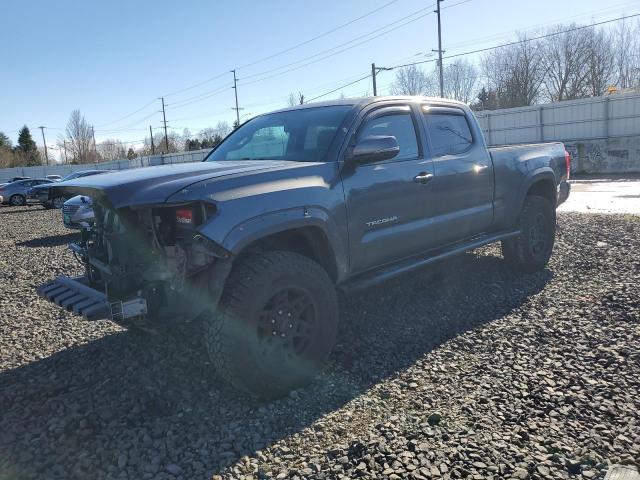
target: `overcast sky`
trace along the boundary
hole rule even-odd
[[[290,93],[301,91],[309,99],[358,79],[370,71],[371,61],[382,67],[422,59],[437,46],[437,26],[431,0],[346,0],[300,1],[289,0],[216,2],[191,0],[173,1],[57,1],[3,0],[0,43],[5,51],[0,77],[0,129],[16,141],[18,128],[27,123],[40,146],[42,142],[38,126],[46,125],[47,144],[54,145],[72,110],[77,108],[96,129],[97,141],[112,137],[134,142],[147,136],[149,126],[161,127],[160,96],[166,96],[168,124],[181,133],[186,126],[194,133],[221,120],[234,121],[231,68],[236,68],[239,81],[238,93],[243,115],[251,115],[285,106]],[[530,31],[555,24],[588,23],[640,12],[640,0],[623,2],[587,0],[447,0],[442,3],[443,47],[449,55],[500,44],[513,38],[515,30]],[[371,94],[371,83],[368,78],[322,98]],[[379,75],[379,93],[386,94],[394,75],[390,71]]]

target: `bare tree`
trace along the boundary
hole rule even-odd
[[[482,59],[482,69],[488,85],[487,92],[493,92],[497,108],[505,108],[530,105],[534,104],[538,97],[545,77],[545,70],[539,44],[529,40],[524,36],[519,36],[520,43],[492,51]]]
[[[65,130],[65,135],[58,138],[58,145],[61,146],[66,139],[68,156],[71,157],[71,163],[76,163],[83,164],[92,162],[97,160],[93,150],[93,133],[91,127],[82,115],[79,110],[74,110],[71,114]]]
[[[97,145],[97,149],[98,153],[103,160],[108,161],[122,159],[126,158],[127,149],[126,145],[120,140],[116,139],[108,139],[101,142]]]
[[[613,44],[616,74],[616,84],[622,89],[640,86],[640,22],[634,23],[623,20],[617,27],[613,35],[614,37]]]
[[[545,86],[549,100],[558,101],[581,98],[588,94],[587,80],[589,70],[588,66],[589,50],[589,29],[566,31],[549,37],[544,40],[543,58],[546,72]],[[558,32],[568,27],[555,26],[548,33]],[[575,28],[576,24],[571,24],[569,28]]]
[[[599,96],[605,94],[608,86],[612,84],[615,76],[615,71],[614,67],[615,61],[613,45],[612,39],[610,34],[602,30],[591,30],[588,36],[587,49],[588,49],[587,72],[587,76],[586,80],[587,86],[587,94],[591,96]]]
[[[454,99],[465,103],[469,103],[473,99],[478,79],[478,75],[476,67],[467,60],[459,59],[445,66],[443,73],[444,81],[444,91],[445,97]]]
[[[291,107],[304,104],[305,96],[301,93],[303,92],[298,92],[298,93],[297,97],[293,92],[291,94],[290,92],[287,102],[289,107],[290,106]]]
[[[399,69],[390,90],[393,95],[432,95],[436,92],[435,83],[431,77],[414,65]]]

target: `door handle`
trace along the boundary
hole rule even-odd
[[[483,171],[488,168],[488,165],[484,164],[475,164],[474,167],[474,171],[477,173]]]
[[[433,178],[433,174],[424,172],[422,172],[415,176],[413,180],[418,183],[422,184],[426,184],[428,182]]]

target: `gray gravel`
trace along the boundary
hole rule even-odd
[[[559,214],[561,231],[549,270],[535,275],[510,274],[494,246],[342,301],[342,333],[328,368],[315,384],[272,403],[258,403],[215,382],[193,326],[175,328],[169,336],[151,336],[125,331],[107,322],[85,323],[35,296],[34,288],[45,279],[79,269],[63,246],[70,239],[55,210],[0,208],[0,479],[113,478],[149,479],[234,478],[603,478],[610,463],[640,463],[640,217]]]

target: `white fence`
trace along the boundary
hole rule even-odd
[[[16,176],[23,176],[33,178],[42,178],[53,174],[64,176],[75,171],[94,169],[119,170],[169,164],[201,161],[211,149],[142,157],[131,159],[116,160],[105,162],[77,165],[56,165],[0,169],[0,183],[3,183]]]
[[[500,145],[552,141],[575,142],[640,136],[640,93],[629,93],[552,103],[548,104],[497,110],[475,112],[489,145]]]

